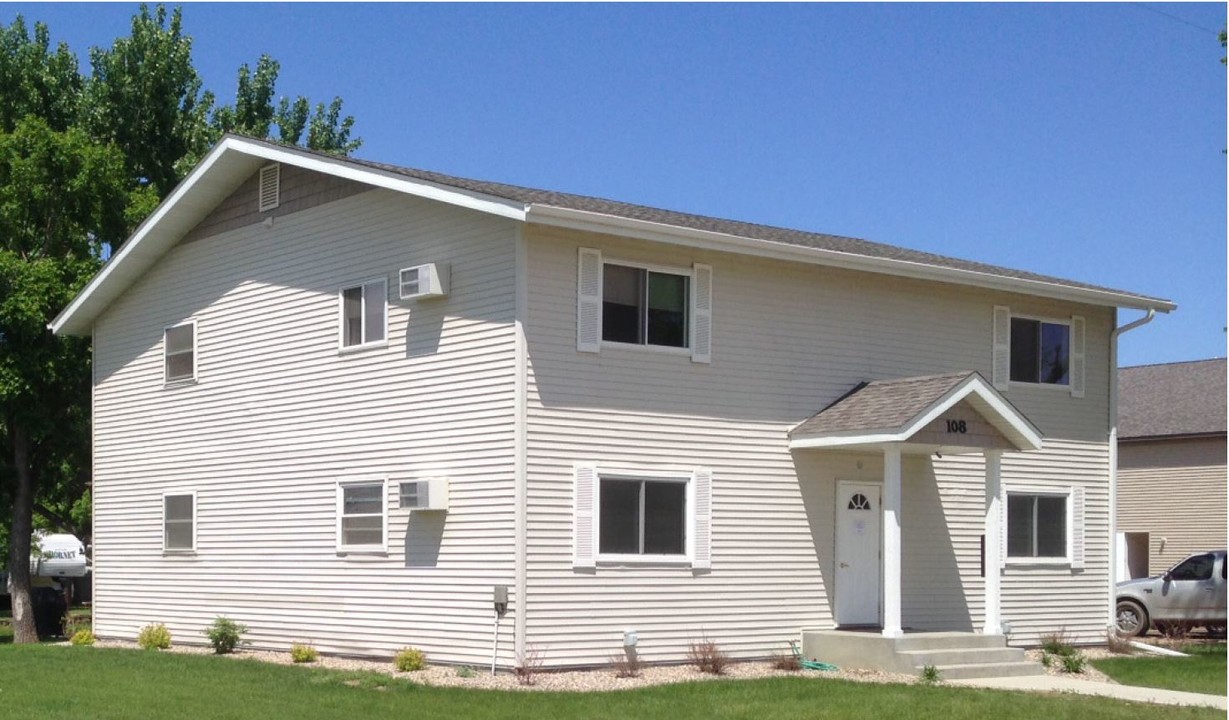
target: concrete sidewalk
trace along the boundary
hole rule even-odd
[[[1129,701],[1173,705],[1203,706],[1229,710],[1229,697],[1117,684],[1104,682],[1046,675],[955,680],[944,682],[948,685],[1039,692],[1063,692],[1110,697]]]

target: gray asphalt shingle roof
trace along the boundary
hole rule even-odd
[[[514,202],[588,212],[682,228],[714,232],[737,237],[847,254],[852,256],[899,261],[929,266],[974,272],[995,276],[1040,282],[1072,288],[1101,291],[1146,298],[1138,293],[1020,270],[962,259],[861,239],[704,216],[593,197],[459,177],[436,172],[347,157],[325,155],[332,159],[432,183]],[[1147,298],[1164,302],[1158,298]]]
[[[877,381],[861,384],[818,413],[794,428],[789,437],[820,435],[837,432],[866,431],[896,431],[931,406],[975,372],[960,373]]]
[[[1198,361],[1119,368],[1119,439],[1146,437],[1226,433],[1226,360],[1222,358]]]

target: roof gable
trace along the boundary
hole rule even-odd
[[[715,249],[1044,296],[1097,305],[1171,311],[1175,306],[1170,301],[1068,280],[857,239],[695,215],[603,199],[469,179],[316,152],[228,134],[142,224],[81,293],[49,325],[57,333],[88,334],[95,318],[259,167],[274,162],[518,220]]]
[[[1208,360],[1119,368],[1118,435],[1120,439],[1151,437],[1226,434],[1227,424],[1226,399],[1226,358]]]

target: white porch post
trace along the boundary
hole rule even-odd
[[[985,567],[984,588],[984,620],[983,635],[1002,635],[1001,600],[1001,556],[1002,552],[1001,529],[1003,514],[1001,486],[1001,450],[987,449],[983,451],[985,463],[985,518],[984,522],[985,542],[984,563]]]
[[[901,528],[900,524],[901,502],[901,470],[902,452],[899,442],[884,445],[883,521],[882,525],[883,541],[883,637],[899,637],[903,635],[901,615]]]

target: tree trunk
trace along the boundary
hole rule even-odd
[[[38,643],[31,596],[30,556],[32,529],[33,482],[29,459],[29,436],[25,429],[15,422],[11,429],[14,463],[17,481],[13,501],[13,511],[10,533],[10,550],[8,560],[14,634],[14,643]]]

